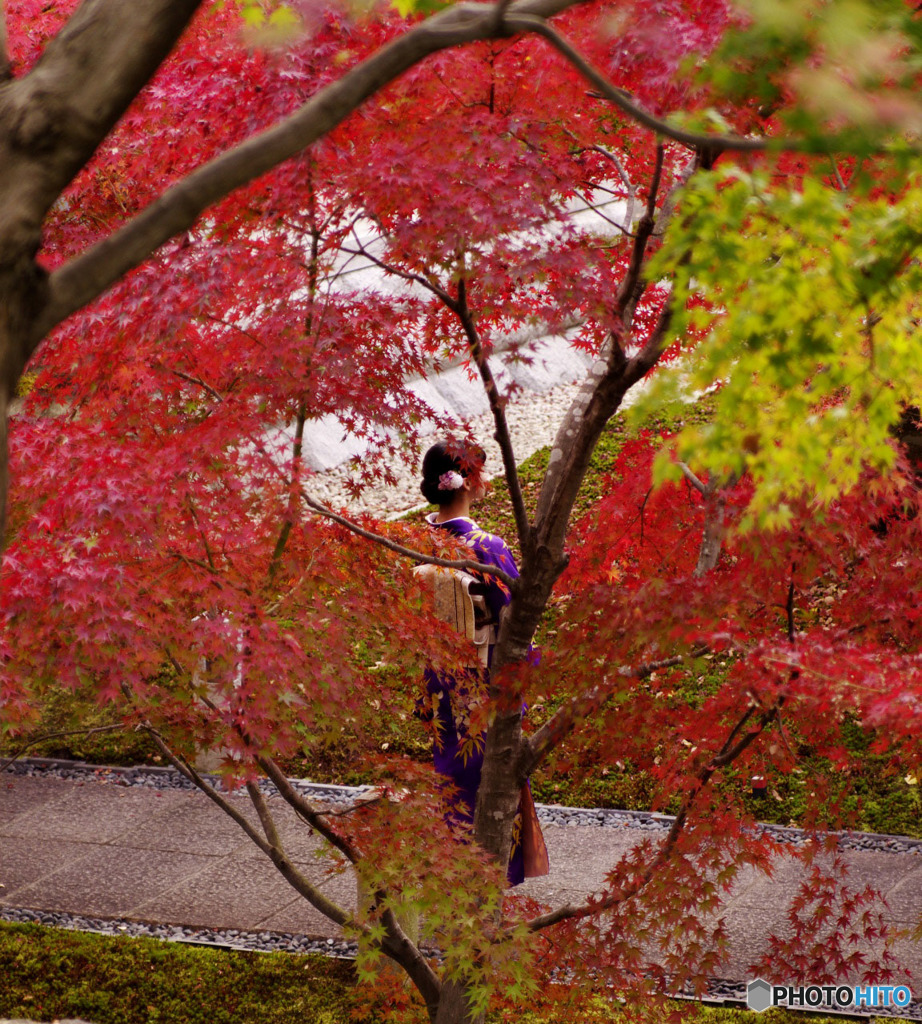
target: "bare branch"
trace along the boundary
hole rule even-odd
[[[456,312],[456,302],[452,296],[422,274],[402,270],[380,259],[371,253],[358,239],[353,224],[353,235],[356,239],[357,249],[342,247],[342,251],[355,256],[362,256],[369,260],[387,273],[401,278],[409,282],[418,284],[436,296],[450,309]]]
[[[301,488],[297,486],[300,472],[305,425],[307,420],[306,403],[302,400],[297,412],[294,437],[292,444],[292,476],[288,483],[289,497],[281,528],[268,565],[267,578],[270,586],[274,583],[284,552],[293,529],[297,510],[297,499]]]
[[[256,846],[269,857],[270,847],[266,841],[250,823],[245,816],[217,791],[189,762],[175,754],[165,741],[159,731],[149,723],[143,723],[141,727],[153,740],[162,754],[175,769],[207,796],[225,813],[236,822]],[[130,700],[130,693],[126,693]]]
[[[175,755],[157,729],[148,722],[141,727],[151,736],[165,758],[228,816],[244,830],[248,838],[276,865],[286,882],[309,903],[336,925],[365,930],[349,912],[331,900],[296,868],[285,855],[281,847],[271,839],[265,840],[236,807],[218,793],[215,787],[206,781],[192,765]],[[257,802],[262,799],[251,782],[246,787],[252,801],[254,791],[258,794],[255,802],[260,819],[266,829],[266,835],[278,839],[278,832],[263,803],[261,813]]]
[[[9,51],[5,12],[2,0],[0,0],[0,82],[9,80],[12,76],[12,71],[9,56]]]
[[[797,151],[808,151],[815,148],[815,144],[803,139],[772,139],[731,135],[713,135],[683,130],[651,114],[629,97],[624,91],[617,88],[563,37],[544,21],[531,15],[521,14],[514,10],[505,19],[506,26],[514,31],[535,33],[548,40],[601,94],[636,122],[656,133],[691,148],[705,150],[713,153],[725,151],[744,152],[760,152],[770,149]]]
[[[651,880],[670,857],[686,824],[692,805],[718,769],[732,763],[779,715],[784,698],[780,697],[776,703],[762,713],[754,728],[740,735],[756,711],[755,707],[749,706],[734,726],[719,752],[699,770],[695,784],[686,795],[669,831],[655,855],[644,869],[629,885],[598,900],[579,905],[566,905],[529,921],[526,926],[532,931],[539,931],[563,920],[586,917],[610,909],[635,897]]]
[[[795,577],[796,563],[792,563],[790,577],[788,592],[786,603],[787,635],[790,643],[795,643],[796,637],[795,610]]]
[[[553,443],[549,464],[539,496],[536,520],[538,544],[553,552],[562,550],[569,517],[599,437],[606,424],[618,409],[625,395],[655,364],[664,350],[672,315],[671,296],[661,311],[656,325],[639,353],[627,360],[622,339],[611,332],[607,341],[608,349],[592,367],[563,420]],[[642,282],[644,261],[655,224],[654,213],[664,156],[661,144],[657,149],[657,161],[648,195],[647,209],[639,225],[633,242],[630,263],[614,301],[614,313],[623,326],[622,333],[628,335]]]
[[[281,852],[282,848],[279,833],[264,797],[258,786],[253,781],[247,781],[246,786],[247,792],[256,810],[268,843]]]
[[[202,312],[197,315],[196,319],[200,319],[209,321],[234,331],[242,335],[251,341],[259,348],[264,350],[266,346],[265,342],[260,338],[245,329],[238,324],[227,320],[208,312]]]
[[[472,560],[460,559],[446,559],[430,555],[414,550],[361,527],[323,505],[311,496],[306,490],[302,489],[302,494],[307,505],[315,512],[343,526],[359,536],[379,544],[395,553],[422,563],[434,565],[494,576],[512,589],[515,584],[515,580],[499,568]]]
[[[644,287],[643,269],[648,247],[656,224],[655,217],[657,200],[661,182],[664,162],[664,146],[660,141],[656,148],[656,157],[653,174],[648,192],[645,212],[637,227],[632,246],[630,262],[618,290],[614,303],[614,313],[621,322],[623,330],[627,331]],[[612,334],[608,363],[611,370],[615,370],[626,362],[620,338]]]
[[[198,377],[195,377],[173,368],[164,366],[163,368],[170,374],[189,383],[193,384],[203,390],[217,401],[222,403],[224,400],[223,396],[212,387]]]
[[[556,712],[543,726],[525,741],[519,765],[518,773],[523,782],[555,747],[567,737],[579,723],[599,709],[611,696],[615,678],[607,676],[602,683],[573,698]],[[686,656],[678,656],[634,666],[622,666],[614,675],[619,678],[645,678],[660,669],[683,664],[687,657],[699,657],[705,649],[697,649]]]
[[[660,313],[656,324],[649,337],[640,352],[629,361],[634,377],[639,380],[655,365],[667,346],[667,341],[671,325],[673,309],[673,300],[670,294]]]
[[[217,574],[217,567],[208,540],[207,536],[202,526],[192,498],[191,494],[187,494],[187,501],[191,516],[194,522],[206,555],[208,565],[213,573]]]
[[[363,255],[385,271],[408,281],[416,283],[436,296],[460,321],[468,341],[468,347],[482,380],[496,427],[495,437],[500,448],[518,532],[520,545],[524,545],[529,531],[529,525],[518,475],[517,465],[505,413],[505,400],[500,393],[483,348],[482,342],[467,300],[467,286],[463,278],[459,281],[457,299],[423,275],[394,267],[370,253],[357,239],[358,250],[347,249],[346,252]]]
[[[678,461],[678,465],[687,481],[704,496],[707,492],[707,486],[697,477],[686,463]]]
[[[79,729],[44,734],[26,743],[12,756],[4,761],[0,762],[0,774],[25,755],[28,750],[43,742],[53,739],[77,735],[89,736],[102,733],[124,730],[124,726],[120,724]]]
[[[592,211],[592,213],[618,232],[622,237],[633,238],[633,233],[629,230],[620,222],[602,212],[600,206],[592,203],[589,192],[584,194],[576,193],[585,201],[586,205],[585,209]],[[624,218],[627,223],[631,222],[632,213],[630,213]],[[608,248],[605,246],[599,246],[598,248]],[[628,202],[633,203],[633,197]],[[590,185],[590,189],[594,187]]]
[[[500,393],[487,358],[468,303],[466,282],[462,276],[458,284],[458,294],[457,313],[467,336],[470,353],[479,371],[493,416],[496,429],[495,438],[500,448],[521,550],[526,550],[531,529],[524,503],[515,455],[505,413],[506,400]]]
[[[830,159],[836,184],[839,190],[843,192],[847,192],[848,188],[844,180],[836,159],[834,155],[830,155]]]
[[[383,952],[404,967],[428,1003],[436,1001],[440,986],[438,978],[415,943],[408,938],[392,911],[388,909],[381,915],[386,934],[377,944]],[[292,787],[289,781],[271,758],[258,758],[257,762],[276,787],[283,799],[314,829],[343,854],[354,865],[362,856],[346,839],[330,827],[325,814],[320,813]],[[266,829],[274,829],[274,824],[258,789],[253,787],[256,793],[254,804]],[[290,867],[286,860],[283,866],[272,857],[278,868],[289,879],[283,867]]]
[[[636,194],[637,188],[632,183],[625,167],[623,163],[617,155],[599,144],[593,144],[587,149],[597,152],[608,160],[613,163],[625,187],[628,191],[629,197],[633,198]]]
[[[257,762],[283,798],[305,821],[321,835],[351,863],[355,865],[361,858],[361,853],[342,835],[338,832],[324,819],[324,815],[308,800],[295,790],[288,779],[271,758],[258,756]]]

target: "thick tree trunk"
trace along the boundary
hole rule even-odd
[[[5,239],[0,234],[0,554],[5,546],[6,536],[7,502],[9,490],[8,444],[8,420],[9,408],[28,357],[25,341],[33,323],[43,307],[47,293],[47,275],[34,263],[31,252],[24,255],[20,232],[11,229]],[[0,211],[0,231],[3,227],[4,215]]]

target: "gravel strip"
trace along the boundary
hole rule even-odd
[[[354,959],[357,949],[356,943],[331,939],[313,939],[296,934],[272,932],[251,932],[236,930],[199,929],[172,925],[162,925],[124,920],[95,918],[65,913],[15,908],[0,908],[0,920],[18,923],[34,923],[46,926],[108,935],[157,938],[161,940],[227,949],[266,952],[276,951],[305,955],[316,954]]]
[[[345,508],[354,514],[367,513],[386,518],[396,518],[415,508],[424,507],[420,491],[420,477],[418,463],[388,466],[399,478],[396,486],[378,486],[367,489],[357,498],[347,489],[353,475],[348,463],[315,475],[310,480],[310,493],[321,501],[334,507]],[[508,423],[517,460],[522,461],[541,448],[552,444],[560,423],[580,387],[580,383],[565,383],[543,393],[529,393],[510,403],[506,410]],[[470,419],[470,430],[487,451],[486,474],[489,478],[502,474],[502,462],[498,447],[493,440],[495,426],[491,412]],[[432,443],[439,439],[433,434]]]

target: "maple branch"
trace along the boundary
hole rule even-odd
[[[360,854],[349,842],[325,821],[322,814],[305,798],[294,789],[289,781],[271,758],[256,756],[255,761],[274,785],[284,800],[316,831],[354,865],[360,858]],[[250,739],[240,722],[235,720],[232,728],[244,743],[249,743]],[[207,696],[200,696],[200,700],[213,714],[220,715],[219,710],[213,700]],[[171,658],[176,668],[176,660]],[[122,689],[129,695],[127,688]],[[186,765],[194,773],[194,769]]]
[[[224,397],[211,386],[201,379],[170,367],[166,367],[160,363],[161,368],[165,369],[168,373],[187,382],[195,385],[220,402],[224,401]]]
[[[427,1003],[436,1004],[441,985],[438,978],[415,943],[408,938],[392,910],[386,909],[381,919],[386,931],[385,936],[376,943],[382,951],[405,969],[416,985]],[[359,852],[343,837],[328,825],[324,815],[318,813],[314,807],[292,787],[288,779],[271,758],[256,758],[257,762],[283,798],[307,824],[321,835],[354,865],[362,858]],[[265,812],[270,826],[275,828],[267,811],[261,813],[259,804],[255,804],[262,822]],[[273,862],[282,870],[274,857]],[[365,935],[369,932],[363,928]]]
[[[841,192],[846,192],[848,189],[842,175],[834,154],[830,154],[830,160],[837,186]]]
[[[584,148],[597,153],[601,155],[614,165],[628,194],[628,205],[624,220],[627,226],[617,225],[624,234],[630,236],[630,226],[633,222],[634,216],[634,208],[636,204],[637,188],[631,181],[626,169],[618,156],[600,145],[594,144]]]
[[[702,495],[706,495],[708,487],[698,478],[686,463],[679,461],[678,465],[685,479]]]
[[[576,194],[586,203],[585,208],[604,221],[613,228],[623,237],[632,238],[633,234],[620,222],[602,212],[601,206],[605,204],[594,203],[591,197],[594,191],[602,191],[613,197],[622,198],[622,194],[606,188],[591,182],[585,182],[583,193],[576,189]],[[624,219],[627,223],[631,223],[633,197],[629,197],[629,211]],[[598,249],[611,248],[614,246],[598,245]]]
[[[44,734],[27,742],[14,754],[5,761],[0,762],[0,774],[25,755],[28,750],[37,745],[48,740],[77,735],[89,736],[101,733],[123,730],[124,726],[119,723],[114,725],[77,729]]]
[[[207,320],[234,331],[238,332],[251,341],[260,349],[265,350],[267,346],[265,342],[260,338],[233,322],[208,312],[201,312],[197,314],[196,319],[200,319]]]
[[[287,858],[279,845],[263,838],[242,813],[227,800],[194,769],[185,759],[175,755],[156,728],[146,721],[141,727],[149,734],[164,756],[180,773],[197,787],[240,827],[251,841],[268,857],[290,885],[313,906],[328,919],[341,926],[349,926],[367,934],[366,928],[354,920],[354,916],[328,898],[311,881],[301,874]],[[269,817],[269,832],[279,838]],[[265,826],[262,813],[260,819]],[[247,784],[248,793],[251,784]]]
[[[638,189],[632,183],[626,169],[618,156],[599,144],[594,144],[586,148],[600,154],[614,164],[625,187],[628,191],[629,198],[633,199]]]
[[[496,426],[495,439],[500,447],[521,550],[525,549],[531,530],[521,488],[516,459],[505,413],[506,400],[500,393],[482,345],[481,339],[468,303],[466,282],[463,276],[458,283],[457,313],[468,340],[469,350],[480,374]]]
[[[190,493],[187,496],[190,513],[194,522],[204,549],[206,554],[208,565],[213,573],[217,573],[217,569],[211,548],[208,542],[207,536],[202,526]]]
[[[786,603],[787,631],[788,640],[793,645],[796,639],[795,618],[795,589],[794,574],[796,567],[796,563],[792,563],[790,579]]]
[[[457,569],[494,576],[511,589],[515,586],[515,579],[497,567],[466,559],[447,559],[426,554],[404,546],[381,535],[365,529],[321,504],[302,488],[302,495],[306,503],[313,511],[343,526],[357,535],[381,545],[395,553],[422,563]]]
[[[627,391],[642,379],[662,355],[672,315],[671,295],[661,311],[656,325],[639,353],[628,360],[621,337],[629,333],[643,286],[643,266],[656,224],[655,214],[664,161],[664,146],[659,142],[645,211],[633,239],[630,261],[613,303],[613,315],[621,325],[617,334],[614,325],[607,338],[608,348],[593,365],[558,429],[538,501],[536,520],[539,545],[551,551],[562,551],[570,515],[594,450],[605,426],[620,406]],[[695,162],[689,174],[698,166]]]
[[[661,183],[665,152],[663,144],[659,142],[656,147],[656,157],[644,214],[639,223],[634,236],[629,265],[615,297],[614,313],[619,319],[625,331],[628,327],[645,286],[643,278],[643,268],[648,246],[655,228],[656,203]],[[608,367],[613,370],[627,362],[618,336],[612,333]]]
[[[282,848],[279,833],[265,799],[258,786],[253,781],[247,781],[245,787],[256,811],[269,845],[277,848],[281,852]]]
[[[519,538],[520,546],[524,544],[530,527],[522,493],[515,456],[504,410],[505,400],[501,395],[484,352],[481,340],[467,300],[466,282],[462,277],[459,281],[457,298],[422,274],[402,270],[373,255],[362,244],[352,228],[359,250],[343,249],[350,253],[363,256],[387,272],[406,280],[418,284],[432,293],[459,319],[468,341],[468,348],[480,374],[496,427],[495,438],[500,448]]]
[[[418,284],[429,291],[442,301],[451,311],[457,313],[457,302],[449,293],[425,276],[415,272],[405,271],[377,257],[366,248],[357,237],[353,226],[353,234],[356,239],[357,249],[342,247],[342,251],[357,256],[363,256],[388,273],[401,278],[409,282]]]
[[[579,723],[598,710],[611,696],[611,686],[607,676],[605,681],[574,697],[554,714],[545,724],[526,740],[523,746],[517,771],[522,782],[560,742],[568,736]],[[660,669],[682,664],[689,657],[698,657],[705,649],[697,649],[688,655],[681,655],[632,667],[623,666],[617,670],[617,677],[644,679]]]
[[[723,134],[708,134],[681,129],[655,116],[631,99],[624,91],[617,88],[570,43],[542,19],[529,15],[512,12],[505,17],[505,25],[512,31],[534,33],[543,37],[590,82],[597,88],[603,97],[614,104],[634,121],[656,133],[688,147],[718,153],[723,151],[746,152],[762,152],[770,148],[780,150],[809,151],[817,145],[805,139],[773,139]]]
[[[291,533],[293,529],[296,509],[295,501],[300,489],[294,487],[298,477],[302,457],[304,433],[307,416],[306,404],[302,401],[297,413],[295,433],[292,448],[292,478],[287,482],[290,490],[286,514],[270,559],[267,574],[269,585],[273,584]]]
[[[407,936],[390,909],[381,916],[386,931],[383,938],[374,937],[368,928],[331,900],[293,865],[284,852],[279,833],[264,796],[255,783],[248,781],[245,786],[265,834],[265,838],[184,759],[175,755],[158,730],[146,722],[141,726],[152,738],[169,762],[234,820],[257,847],[267,855],[285,880],[320,913],[338,925],[355,929],[406,970],[428,1005],[436,1006],[441,986],[440,981],[418,948]],[[275,786],[279,794],[307,824],[354,865],[361,858],[355,848],[329,825],[321,814],[291,786],[290,782],[271,758],[256,757],[256,762]],[[211,699],[203,698],[204,703],[213,711],[217,710]],[[238,724],[234,730],[246,741],[245,732]],[[130,689],[123,685],[123,690],[130,699]]]
[[[669,830],[656,854],[640,874],[626,887],[610,893],[599,900],[577,905],[569,904],[526,922],[526,927],[534,933],[568,919],[576,919],[603,912],[636,896],[649,882],[670,857],[686,824],[692,805],[717,770],[730,764],[746,750],[779,715],[785,698],[781,697],[770,708],[763,711],[755,727],[741,735],[755,712],[755,706],[750,705],[735,724],[718,753],[700,768],[694,784],[685,796]]]
[[[641,379],[658,361],[665,349],[673,313],[673,298],[670,294],[661,310],[654,328],[640,352],[629,361],[637,380]]]
[[[512,0],[501,28],[496,25],[496,7],[477,3],[460,3],[440,11],[389,43],[340,78],[319,90],[308,102],[278,124],[217,157],[175,184],[123,227],[51,273],[48,283],[48,300],[25,340],[26,354],[31,354],[48,331],[70,314],[93,300],[170,238],[190,228],[205,209],[235,189],[255,179],[323,137],[375,93],[432,53],[480,40],[507,35],[509,18],[529,17],[528,30],[582,0]],[[194,6],[191,0],[169,0],[175,7]]]
[[[324,816],[304,797],[295,789],[273,759],[267,757],[257,756],[256,762],[276,788],[282,797],[310,827],[314,829],[346,858],[352,864],[356,864],[361,858],[361,853],[343,836],[334,829],[324,820]]]

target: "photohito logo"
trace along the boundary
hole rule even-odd
[[[747,983],[747,1002],[750,1010],[761,1012],[773,1006],[838,1009],[843,1008],[905,1008],[913,999],[908,985],[878,985],[856,986],[832,985],[788,986],[771,985],[762,978]]]

